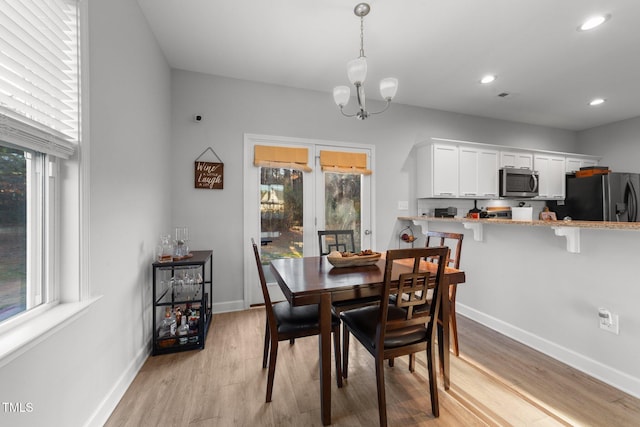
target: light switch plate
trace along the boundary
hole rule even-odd
[[[398,201],[398,210],[408,210],[408,201]]]

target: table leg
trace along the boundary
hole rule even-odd
[[[331,425],[331,297],[330,293],[322,293],[319,306],[320,328],[319,342],[320,362],[320,383],[321,405],[321,413],[323,425]]]

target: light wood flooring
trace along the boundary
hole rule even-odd
[[[261,367],[265,315],[263,307],[245,311],[214,315],[204,350],[149,357],[105,426],[320,426],[318,363],[318,341],[316,337],[298,339],[292,347],[288,342],[280,342],[272,403],[265,403],[267,369]],[[389,426],[640,426],[640,399],[635,398],[459,315],[460,357],[451,356],[451,389],[446,393],[439,383],[440,418],[431,415],[424,353],[418,355],[415,374],[408,371],[407,357],[396,359],[395,368],[385,367],[385,373]],[[349,377],[342,389],[337,388],[333,370],[332,409],[333,426],[378,426],[378,415],[373,358],[352,338],[350,350]]]

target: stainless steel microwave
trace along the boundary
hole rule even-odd
[[[538,196],[538,190],[539,176],[537,171],[525,168],[504,168],[499,170],[499,181],[500,197],[532,198]]]

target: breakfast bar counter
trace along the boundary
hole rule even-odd
[[[509,225],[531,227],[545,227],[554,230],[555,235],[567,238],[567,251],[573,253],[580,253],[580,229],[624,230],[640,231],[640,222],[583,221],[566,220],[546,221],[541,220],[523,221],[518,221],[509,219],[497,218],[484,218],[478,219],[457,217],[455,218],[424,216],[406,216],[398,217],[398,220],[407,221],[411,221],[422,228],[423,233],[427,232],[429,228],[428,222],[437,222],[462,223],[464,228],[473,230],[474,240],[479,241],[483,241],[483,235],[484,225]]]

